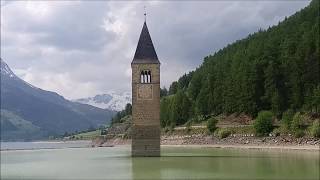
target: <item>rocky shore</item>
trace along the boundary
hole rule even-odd
[[[230,136],[226,138],[221,139],[217,137],[203,134],[197,134],[193,135],[161,135],[161,145],[180,146],[197,146],[214,147],[218,147],[225,148],[223,147],[238,148],[266,148],[289,149],[295,149],[316,150],[320,150],[320,139],[316,138],[305,138],[283,137],[279,136],[275,137],[265,137],[243,136]],[[93,147],[108,147],[118,145],[131,145],[131,139],[124,138],[118,137],[108,139],[102,138],[93,140]]]
[[[200,134],[196,135],[174,136],[162,136],[161,143],[165,145],[203,145],[226,146],[243,146],[272,147],[276,146],[281,147],[307,147],[319,149],[320,143],[320,139],[312,138],[303,138],[283,137],[277,136],[279,137],[265,137],[243,136],[230,136],[226,138],[221,139],[217,137],[213,136],[203,135]]]
[[[296,138],[290,134],[276,136],[276,134],[272,133],[265,137],[258,137],[254,135],[254,128],[253,130],[251,119],[246,116],[240,116],[235,117],[231,116],[222,120],[218,124],[218,128],[227,129],[232,133],[228,134],[226,138],[221,138],[218,133],[214,133],[214,135],[208,133],[207,127],[204,125],[192,125],[190,132],[184,127],[177,127],[170,131],[162,130],[161,135],[161,145],[178,146],[192,146],[215,147],[253,148],[267,148],[290,149],[301,149],[320,150],[320,139],[311,137],[307,135],[300,138]],[[116,123],[109,129],[107,135],[96,138],[92,141],[92,146],[97,147],[121,145],[131,145],[131,121],[130,119],[120,123]]]

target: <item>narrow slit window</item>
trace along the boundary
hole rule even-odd
[[[147,74],[148,73],[144,72],[144,83],[147,83]]]
[[[150,84],[151,82],[151,71],[148,71],[149,81]]]
[[[145,72],[141,71],[140,78],[140,83],[144,83],[144,73]]]
[[[147,83],[150,83],[150,76],[151,75],[147,74]]]

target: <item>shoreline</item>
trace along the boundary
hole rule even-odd
[[[277,150],[297,150],[316,151],[320,151],[320,147],[314,146],[268,146],[262,145],[264,146],[252,145],[216,145],[212,144],[202,145],[190,145],[192,144],[186,145],[171,145],[161,144],[161,147],[179,147],[198,148],[212,148],[231,149],[254,149]]]
[[[320,154],[320,148],[319,139],[312,141],[312,144],[308,144],[309,141],[307,139],[306,143],[301,143],[294,141],[287,143],[270,143],[270,141],[276,142],[280,142],[280,140],[275,140],[275,137],[262,138],[252,137],[248,137],[242,141],[235,141],[239,139],[233,137],[221,139],[214,137],[207,137],[209,136],[200,137],[196,136],[190,139],[190,136],[179,136],[180,138],[173,136],[168,136],[171,138],[169,141],[167,136],[161,136],[161,147],[178,147],[201,148],[215,148],[238,149],[261,149],[284,150],[291,150],[314,151],[319,151]],[[92,141],[92,145],[96,147],[117,146],[127,145],[131,145],[131,139],[124,139],[119,137],[117,138],[108,139],[103,142],[94,140]],[[262,142],[260,139],[269,139]],[[192,141],[196,139],[198,141]],[[248,138],[250,142],[248,142]]]
[[[92,141],[90,140],[73,140],[69,141],[61,140],[48,140],[46,141],[42,140],[40,141],[36,140],[34,141],[22,141],[4,142],[0,142],[0,151],[5,151],[32,150],[45,150],[58,149],[62,149],[83,148],[92,147]],[[7,145],[10,144],[12,145]]]
[[[283,146],[277,145],[279,146],[258,145],[241,145],[239,144],[233,145],[211,144],[162,144],[159,146],[166,148],[210,148],[229,149],[233,149],[254,150],[287,150],[291,151],[293,150],[300,151],[304,151],[308,152],[312,151],[318,151],[320,156],[320,147],[315,145],[303,145],[301,146],[297,145]],[[44,150],[48,150],[69,149],[90,148],[110,148],[114,147],[131,146],[131,143],[123,143],[119,144],[113,144],[112,146],[108,145],[104,145],[92,147],[93,146],[81,147],[63,147],[41,148],[36,148],[28,149],[30,148],[22,149],[1,149],[0,152],[17,151],[25,151]]]
[[[0,152],[13,151],[28,151],[43,150],[52,150],[67,149],[72,149],[87,148],[93,148],[90,146],[86,146],[88,147],[60,147],[44,148],[29,148],[21,149],[23,148],[19,149],[1,149]]]
[[[270,137],[254,137],[232,136],[225,138],[221,139],[217,137],[208,135],[200,134],[195,134],[191,135],[161,135],[161,147],[177,147],[200,148],[205,148],[240,149],[260,149],[283,150],[290,150],[313,151],[320,151],[320,139],[310,138],[295,138],[286,136]],[[4,148],[0,149],[0,151],[9,151],[28,150],[51,149],[60,149],[83,148],[112,147],[127,146],[131,146],[131,139],[128,139],[120,137],[107,138],[100,136],[90,141],[86,140],[75,140],[67,141],[63,140],[47,141],[39,141],[31,142],[29,143],[42,144],[40,143],[49,144],[69,144],[69,147],[63,147],[45,146],[37,148],[32,147],[22,148],[24,147],[8,148]],[[80,143],[82,142],[88,145],[86,146],[74,146],[74,143]]]

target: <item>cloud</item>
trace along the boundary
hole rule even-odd
[[[176,1],[125,2],[109,1],[24,1],[1,3],[1,56],[21,78],[34,85],[44,89],[54,91],[70,99],[89,96],[110,91],[130,91],[131,85],[131,73],[130,64],[133,57],[143,22],[143,6],[147,5],[147,23],[159,58],[161,62],[161,86],[167,86],[181,75],[195,68],[201,64],[204,57],[237,40],[245,37],[261,28],[266,28],[275,24],[307,5],[309,1],[264,1],[260,2],[248,1],[186,1],[182,2]]]

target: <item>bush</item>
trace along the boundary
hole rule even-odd
[[[192,127],[192,122],[190,119],[188,122],[187,120],[186,127],[186,131],[189,133],[192,129],[191,125]]]
[[[291,110],[287,110],[287,111],[283,113],[281,121],[281,131],[284,133],[288,133],[290,130],[291,123],[294,115],[294,112]]]
[[[314,121],[311,127],[311,130],[310,131],[312,136],[316,138],[320,138],[320,120],[318,119]]]
[[[218,132],[219,139],[220,137],[222,139],[227,137],[231,135],[231,131],[226,129],[220,129]]]
[[[175,124],[173,123],[171,123],[169,127],[170,132],[173,132],[175,128]]]
[[[295,137],[302,137],[304,135],[303,126],[303,118],[300,112],[297,112],[293,117],[293,119],[291,123],[290,130],[291,128],[291,131]]]
[[[269,134],[273,129],[272,120],[273,116],[272,112],[268,111],[263,111],[259,112],[257,117],[254,123],[254,125],[255,131],[257,136],[263,136]]]
[[[217,126],[216,126],[218,122],[218,120],[212,117],[213,118],[210,118],[207,122],[207,128],[210,133],[214,133],[214,132],[217,128]]]
[[[107,130],[106,129],[102,129],[100,132],[100,135],[107,135]]]
[[[280,136],[282,132],[283,132],[281,128],[277,128],[275,129],[274,129],[272,133],[273,133],[274,136]]]
[[[299,138],[304,136],[305,134],[303,130],[301,129],[298,130],[294,132],[294,137]]]

